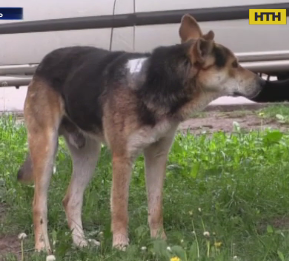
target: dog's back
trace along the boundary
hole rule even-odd
[[[102,122],[102,107],[101,98],[104,93],[115,87],[111,82],[121,81],[124,75],[125,65],[129,59],[145,57],[149,54],[129,53],[122,51],[117,51],[111,52],[100,48],[80,46],[57,49],[46,55],[38,67],[35,73],[35,77],[47,82],[49,86],[61,95],[65,103],[65,108],[67,116],[80,127],[83,131],[91,131],[96,125],[101,128]],[[91,126],[90,122],[94,122],[94,126]]]
[[[86,46],[75,46],[73,47],[66,47],[57,49],[47,54],[42,60],[36,70],[35,76],[47,81],[52,88],[59,92],[62,92],[63,87],[69,76],[71,77],[74,72],[85,63],[89,60],[93,60],[98,64],[102,59],[110,54],[110,52],[106,50],[98,48]]]

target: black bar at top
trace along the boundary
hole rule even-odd
[[[287,9],[287,17],[289,14],[289,2],[285,3],[238,6],[224,7],[179,10],[169,11],[146,12],[116,15],[95,16],[71,18],[54,19],[23,22],[19,22],[4,24],[0,24],[0,34],[32,33],[33,32],[63,31],[70,30],[95,29],[104,28],[116,28],[134,26],[169,24],[180,23],[181,18],[184,14],[188,13],[195,17],[200,22],[245,19],[249,19],[249,9]]]

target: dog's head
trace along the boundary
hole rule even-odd
[[[210,92],[214,92],[218,96],[243,96],[249,98],[249,99],[255,97],[260,91],[265,82],[254,73],[242,67],[233,53],[229,49],[214,41],[214,35],[213,31],[209,31],[207,34],[203,34],[196,20],[191,16],[187,14],[182,17],[179,33],[182,43],[188,46],[187,52],[190,62],[190,74],[201,89]]]

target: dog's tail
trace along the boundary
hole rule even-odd
[[[28,183],[32,183],[33,181],[32,164],[31,158],[29,153],[24,162],[19,169],[17,175],[17,179],[19,182],[27,184]]]

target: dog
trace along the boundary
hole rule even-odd
[[[180,43],[170,46],[160,46],[148,53],[132,53],[121,51],[110,51],[94,47],[80,46],[68,47],[56,49],[45,56],[37,68],[28,89],[24,107],[24,117],[27,133],[29,153],[24,163],[19,169],[18,181],[34,181],[33,218],[36,250],[52,252],[47,230],[47,193],[58,143],[58,136],[63,136],[70,151],[73,163],[72,177],[63,202],[69,228],[72,232],[73,243],[82,248],[89,244],[84,234],[81,217],[84,192],[94,172],[102,143],[107,144],[112,156],[111,218],[112,244],[114,248],[123,249],[129,244],[128,231],[128,193],[133,161],[140,153],[144,153],[146,182],[148,202],[148,222],[152,238],[160,237],[166,239],[163,223],[162,194],[167,158],[179,124],[190,117],[192,112],[203,109],[213,100],[222,96],[242,96],[253,99],[261,90],[265,81],[252,72],[241,67],[231,50],[215,42],[213,30],[203,34],[196,20],[187,13],[181,18],[179,30]]]

